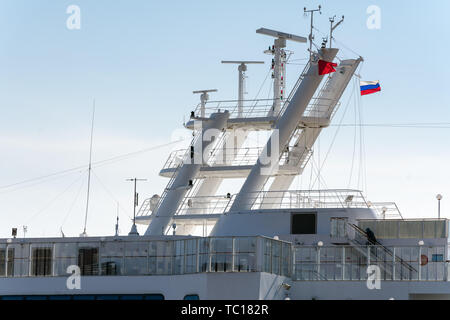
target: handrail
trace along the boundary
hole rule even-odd
[[[347,225],[354,229],[356,231],[361,235],[362,235],[367,238],[369,242],[383,249],[384,252],[388,253],[391,257],[395,258],[395,261],[400,261],[401,265],[405,266],[408,270],[412,271],[417,272],[417,270],[409,264],[407,263],[396,255],[390,250],[379,242],[378,240],[372,241],[368,239],[368,237],[367,232],[366,232],[358,226],[354,224],[348,223]]]
[[[210,152],[210,156],[205,165],[214,166],[228,165],[233,166],[251,165],[257,162],[259,156],[264,149],[263,147],[252,147],[230,148],[223,148],[223,144],[219,143]],[[164,165],[162,170],[170,169],[178,167],[179,163],[185,161],[184,155],[185,157],[185,149],[180,149],[171,152],[168,157]],[[288,156],[288,152],[283,152],[279,165],[287,164]],[[229,157],[231,153],[232,157]]]
[[[198,104],[194,111],[194,115],[198,117],[201,115],[201,110],[205,110],[205,115],[206,117],[213,113],[217,112],[220,110],[228,110],[230,114],[230,118],[240,118],[263,117],[267,117],[267,115],[270,111],[273,106],[273,102],[277,99],[249,99],[247,100],[228,100],[210,101],[206,102],[204,109],[202,105]],[[239,106],[243,107],[243,112],[239,112],[241,111]]]
[[[363,196],[361,191],[357,190],[341,189],[327,189],[323,190],[283,190],[275,191],[253,192],[248,194],[248,199],[252,204],[252,209],[259,208],[259,204],[263,201],[270,203],[275,203],[278,205],[274,209],[282,209],[337,208],[369,208]],[[236,193],[218,196],[191,196],[187,195],[183,200],[178,209],[176,214],[180,214],[187,209],[188,200],[192,203],[202,203],[206,206],[199,207],[192,207],[192,209],[201,209],[204,214],[212,213],[217,214],[228,212],[236,197]],[[352,201],[346,201],[351,195]],[[211,202],[207,206],[207,200]],[[163,194],[161,200],[165,195]],[[212,212],[210,210],[214,208]]]

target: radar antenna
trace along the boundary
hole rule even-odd
[[[197,94],[201,93],[200,99],[201,101],[201,115],[200,115],[203,119],[205,116],[205,110],[206,102],[208,101],[209,97],[208,93],[211,92],[216,92],[219,90],[215,89],[206,89],[208,90],[203,90],[193,91],[193,94]]]

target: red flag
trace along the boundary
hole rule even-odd
[[[337,71],[333,68],[338,66],[337,65],[336,63],[335,63],[322,60],[319,60],[318,63],[318,67],[319,75],[323,75],[331,73]]]

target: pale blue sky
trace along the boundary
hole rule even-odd
[[[218,87],[217,99],[232,99],[236,98],[237,74],[234,67],[220,64],[220,60],[266,60],[266,66],[249,66],[248,98],[253,98],[266,74],[270,58],[261,52],[273,41],[254,32],[262,26],[307,36],[309,21],[303,14],[303,7],[323,6],[323,14],[316,17],[316,27],[325,32],[329,29],[328,16],[345,14],[345,22],[335,33],[336,38],[365,58],[361,76],[366,80],[381,80],[382,93],[363,98],[364,122],[376,123],[450,122],[450,90],[445,89],[449,68],[447,61],[450,2],[446,1],[355,1],[183,1],[19,0],[0,0],[0,186],[84,164],[87,159],[92,98],[97,100],[96,137],[94,141],[94,161],[167,142],[198,101],[192,90]],[[365,132],[368,179],[378,200],[400,200],[402,206],[417,216],[434,210],[436,192],[449,193],[447,163],[450,129],[417,129],[367,128]],[[62,180],[9,193],[0,193],[1,217],[0,237],[7,236],[11,227],[27,223],[33,235],[56,235],[67,211],[69,225],[63,228],[75,234],[81,232],[83,193],[72,211],[68,209],[79,189],[70,189],[66,200],[52,204],[47,210],[45,206],[77,177],[72,176]],[[129,176],[144,176],[152,181],[142,187],[145,195],[162,192],[165,181],[156,175],[167,155],[169,148],[97,171],[98,176],[124,205],[130,201],[130,186],[122,181]],[[353,128],[342,129],[339,147],[329,167],[329,185],[346,188],[348,177],[338,176],[342,165],[348,171],[353,145]],[[115,205],[96,186],[93,192],[99,192],[93,201],[92,233],[113,232]],[[366,8],[373,3],[381,7],[381,30],[368,30]],[[73,3],[81,8],[81,30],[68,30],[66,8]],[[306,57],[306,45],[291,43],[288,48],[295,52],[293,60]],[[294,82],[302,66],[290,65],[288,71],[288,84]],[[321,152],[325,152],[334,128],[324,135]],[[343,50],[342,56],[353,57],[351,51]],[[427,201],[417,202],[418,195],[424,195]],[[128,221],[124,221],[123,230],[128,231]],[[354,121],[350,112],[346,124]],[[37,218],[26,223],[35,213]],[[268,97],[265,89],[261,98]],[[40,230],[50,225],[45,233]]]

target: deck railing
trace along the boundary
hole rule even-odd
[[[256,99],[252,100],[244,100],[240,101],[236,100],[208,101],[205,105],[204,113],[204,117],[208,117],[212,114],[221,111],[228,110],[230,113],[230,119],[235,118],[257,118],[268,117],[271,111],[274,104],[275,99]],[[194,115],[198,117],[202,116],[202,108],[201,104],[198,104],[194,111]],[[242,109],[239,108],[239,103],[241,103]],[[287,101],[283,100],[284,104]]]
[[[295,246],[294,251],[295,257],[294,280],[305,281],[366,281],[369,274],[373,274],[374,266],[378,267],[380,272],[378,280],[385,281],[448,281],[449,264],[445,259],[445,246],[422,247],[416,246],[391,246],[383,247],[375,245],[359,246],[344,246]],[[368,266],[372,267],[370,272]]]
[[[333,189],[326,190],[297,190],[275,191],[268,191],[248,193],[246,199],[251,205],[252,210],[260,209],[262,202],[267,208],[276,209],[306,209],[329,208],[369,208],[375,204],[368,204],[360,190]],[[182,203],[178,209],[177,214],[195,213],[208,214],[219,214],[228,212],[237,194],[222,195],[224,196],[185,197]],[[150,212],[139,212],[138,216],[147,215]]]
[[[290,276],[292,265],[292,247],[290,243],[265,237],[206,237],[202,238],[192,237],[152,240],[144,238],[137,239],[114,237],[108,237],[107,239],[97,238],[78,239],[72,241],[67,239],[40,241],[18,239],[8,242],[0,243],[0,277],[12,277],[16,278],[31,277],[68,277],[72,271],[68,271],[68,267],[79,266],[82,276],[124,276],[147,275],[172,275],[211,272],[267,272],[283,276]]]

